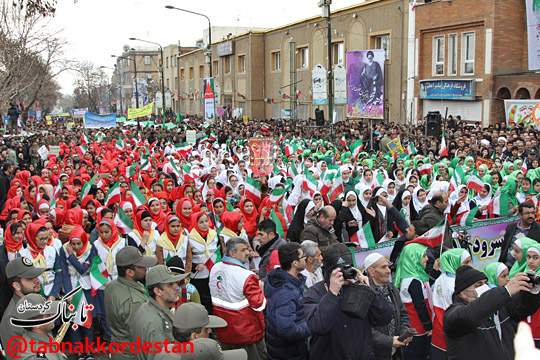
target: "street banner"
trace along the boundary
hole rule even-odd
[[[395,138],[387,144],[387,146],[393,156],[396,153],[400,154],[405,152],[398,138]]]
[[[37,151],[43,161],[47,160],[47,158],[49,154],[49,152],[46,146],[44,145],[43,145]]]
[[[528,33],[528,67],[530,71],[536,70],[540,70],[540,3],[536,0],[526,0],[527,31]]]
[[[205,114],[205,120],[213,121],[215,118],[215,103],[214,82],[214,78],[204,78],[203,81],[203,86],[204,92],[203,94]]]
[[[483,164],[485,164],[488,168],[490,171],[492,167],[494,163],[495,162],[491,159],[487,159],[480,157],[478,157],[475,164],[475,169],[478,169],[479,166]]]
[[[165,94],[165,107],[168,108],[172,108],[172,93],[169,91],[168,90]]]
[[[376,244],[374,248],[350,248],[353,255],[353,259],[354,261],[355,267],[362,271],[364,270],[364,263],[367,256],[373,253],[377,253],[382,255],[389,260],[396,240],[395,239],[387,241],[382,241]]]
[[[95,114],[87,112],[85,114],[84,127],[88,129],[112,128],[116,127],[116,114],[111,114],[103,115]]]
[[[273,144],[274,140],[271,138],[265,138],[258,137],[249,139],[250,157],[250,168],[254,173],[255,175],[262,176],[269,175],[272,171],[274,166],[273,159],[274,151]]]
[[[72,109],[72,116],[75,117],[82,117],[86,115],[84,114],[88,112],[88,108],[81,108],[77,109]]]
[[[488,265],[499,260],[502,245],[503,245],[506,227],[512,223],[519,221],[519,216],[508,217],[484,220],[476,221],[470,226],[449,226],[453,232],[464,232],[468,235],[469,247],[469,251],[471,254],[471,261],[474,268],[481,271]],[[459,244],[454,244],[454,246],[459,247]]]
[[[187,130],[186,133],[186,140],[192,147],[196,142],[196,131],[194,130]]]
[[[132,109],[134,108],[128,108],[127,119],[129,120],[150,115],[152,114],[153,108],[154,103],[152,102],[147,105],[140,108]]]
[[[536,105],[540,103],[540,100],[512,100],[504,100],[505,111],[506,117],[506,123],[508,127],[511,127],[523,124],[525,129],[531,129],[540,130],[540,124],[536,123],[533,116],[533,110]]]
[[[334,104],[347,104],[347,88],[346,69],[341,65],[337,65],[334,70]]]
[[[347,52],[347,87],[348,91],[347,110],[347,116],[351,118],[365,118],[384,119],[384,70],[385,52],[382,48],[377,50],[371,50],[353,51]]]
[[[317,64],[312,71],[312,76],[313,98],[313,105],[323,105],[327,104],[327,77],[326,70],[321,64]]]

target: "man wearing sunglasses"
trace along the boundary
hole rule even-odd
[[[268,357],[272,359],[306,359],[308,352],[307,339],[311,334],[306,322],[303,309],[303,291],[306,279],[300,272],[306,268],[306,258],[299,243],[287,243],[280,246],[278,250],[278,255],[281,266],[270,271],[267,275],[264,291],[268,302],[266,313],[266,340]]]

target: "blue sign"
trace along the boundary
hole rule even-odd
[[[4,115],[3,120],[4,118],[4,122],[7,126],[9,122],[9,117],[8,115]]]
[[[85,122],[84,124],[85,128],[90,129],[108,128],[112,128],[116,127],[116,114],[112,113],[113,114],[101,115],[95,114],[87,112],[85,115]]]
[[[424,81],[420,81],[420,99],[432,99],[455,100],[475,100],[475,80],[426,80]]]

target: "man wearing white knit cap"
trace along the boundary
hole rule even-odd
[[[408,338],[402,342],[397,338],[410,327],[408,312],[400,298],[399,291],[390,281],[390,274],[391,272],[387,258],[378,253],[372,253],[365,258],[364,262],[364,266],[370,279],[370,285],[372,289],[380,293],[388,299],[393,307],[392,321],[387,325],[373,328],[373,342],[375,359],[403,359],[403,355],[401,349],[402,346],[407,346],[413,337]]]

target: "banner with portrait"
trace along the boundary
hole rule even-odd
[[[272,138],[255,137],[249,139],[250,158],[250,168],[255,175],[262,176],[268,175],[272,172],[274,165],[273,161],[274,149],[273,145],[274,141]]]
[[[391,240],[377,243],[374,248],[350,248],[352,253],[355,267],[362,271],[364,270],[364,263],[367,256],[373,253],[377,253],[382,255],[389,260],[396,240],[395,239]]]
[[[382,49],[373,50],[351,51],[347,52],[347,117],[354,118],[365,118],[384,119],[384,71],[385,51]]]

